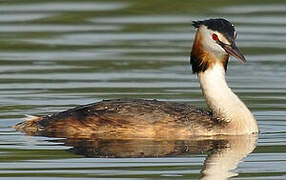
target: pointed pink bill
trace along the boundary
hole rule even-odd
[[[240,51],[235,44],[234,42],[232,45],[230,45],[224,44],[224,47],[223,47],[227,53],[238,59],[242,61],[242,63],[246,63],[247,61],[244,56]]]

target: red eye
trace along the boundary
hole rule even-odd
[[[213,40],[218,41],[219,40],[217,34],[212,34],[212,36]]]

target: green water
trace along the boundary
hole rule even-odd
[[[230,176],[234,179],[286,179],[286,70],[286,3],[282,1],[263,1],[191,0],[173,1],[169,0],[97,1],[42,1],[10,0],[0,2],[0,162],[0,178],[11,179],[74,179],[88,178],[97,179],[107,178],[114,179],[197,179],[207,173],[213,173],[211,177],[215,179],[215,172],[223,172],[217,177]],[[67,140],[45,137],[31,137],[15,131],[11,126],[23,120],[25,114],[36,115],[43,115],[64,110],[82,104],[92,103],[104,99],[124,97],[154,99],[181,102],[206,108],[196,76],[192,74],[189,65],[189,55],[195,30],[191,25],[192,20],[206,19],[211,17],[225,17],[235,24],[238,34],[238,45],[249,62],[244,65],[234,59],[230,60],[227,76],[229,84],[256,116],[261,131],[255,148],[256,137],[238,138],[227,140],[200,141],[199,145],[191,141],[160,142],[146,141],[110,141],[106,142],[90,140]],[[96,158],[99,152],[101,156],[109,156],[113,158]],[[196,152],[188,149],[203,149]],[[131,153],[134,157],[126,158]],[[217,154],[227,159],[218,158]],[[142,158],[135,158],[139,154]]]

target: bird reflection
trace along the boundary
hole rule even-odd
[[[230,170],[234,170],[237,166],[239,162],[255,149],[256,145],[257,135],[249,135],[247,136],[237,136],[229,137],[226,139],[227,143],[226,143],[224,148],[218,148],[208,155],[205,161],[204,160],[204,165],[202,170],[201,172],[202,176],[201,179],[204,180],[216,180],[227,179],[231,177],[238,175]]]
[[[56,140],[64,143],[64,145],[73,147],[69,151],[73,153],[83,155],[87,157],[110,157],[114,158],[149,157],[176,157],[200,153],[200,154],[204,153],[208,154],[204,163],[203,169],[201,171],[201,179],[205,180],[224,179],[238,175],[230,171],[235,169],[240,161],[255,149],[256,145],[257,135],[247,135],[245,136],[220,136],[200,138],[194,138],[190,140],[177,140],[155,139],[115,139],[81,138],[69,138],[58,140]]]

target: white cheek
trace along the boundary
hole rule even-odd
[[[226,51],[218,44],[217,43],[217,42],[212,39],[212,36],[213,32],[205,27],[203,26],[201,30],[202,36],[202,45],[203,45],[205,50],[213,52],[213,53],[219,55],[223,55],[223,57],[226,53]],[[219,39],[221,38],[219,33],[215,33],[218,34]]]

